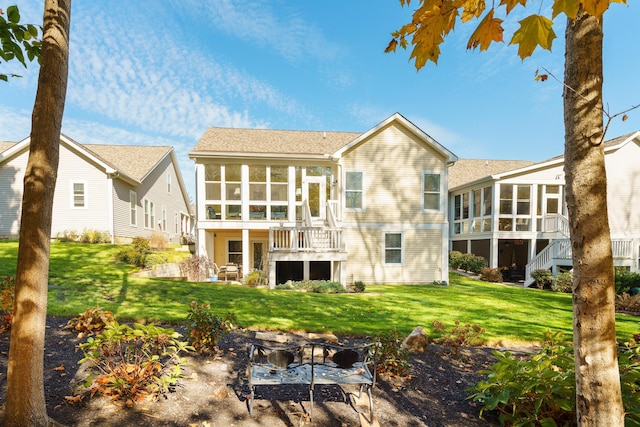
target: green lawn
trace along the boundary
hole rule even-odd
[[[217,314],[233,313],[242,327],[287,330],[299,330],[354,335],[372,335],[395,328],[406,334],[419,325],[430,331],[431,322],[438,320],[452,326],[456,320],[476,324],[486,329],[486,338],[492,342],[539,341],[546,330],[563,331],[569,336],[572,328],[571,295],[486,283],[455,274],[451,274],[449,286],[368,285],[364,294],[317,294],[286,291],[277,291],[208,283],[194,283],[133,277],[129,275],[135,268],[112,261],[119,246],[52,243],[48,313],[53,316],[70,317],[96,306],[112,311],[120,321],[139,320],[178,323],[185,321],[189,302],[209,302]],[[14,275],[17,255],[17,241],[0,241],[0,276]],[[636,317],[619,315],[617,319],[618,337],[624,340],[640,331]]]

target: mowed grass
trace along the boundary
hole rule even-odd
[[[88,308],[98,307],[112,311],[118,320],[169,323],[185,323],[190,301],[209,302],[216,314],[234,313],[240,327],[290,331],[329,332],[346,335],[375,335],[396,328],[405,335],[418,325],[430,332],[433,321],[441,321],[451,327],[457,321],[479,325],[487,330],[484,335],[489,343],[539,342],[547,330],[564,332],[570,338],[572,329],[572,303],[570,295],[482,282],[452,273],[449,286],[421,285],[367,285],[364,294],[320,294],[250,288],[244,286],[131,277],[136,268],[114,261],[114,255],[121,246],[52,243],[49,284],[48,315],[62,317],[74,317]],[[0,276],[15,275],[18,242],[3,240],[0,244]],[[618,314],[616,323],[618,338],[624,341],[639,331],[638,318]]]

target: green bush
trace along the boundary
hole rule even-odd
[[[634,272],[629,272],[622,268],[615,268],[615,274],[614,278],[615,282],[615,290],[616,294],[628,293],[630,289],[636,287],[640,287],[640,273]]]
[[[480,280],[496,283],[503,283],[503,278],[502,273],[500,268],[492,268],[486,267],[481,269],[480,274]]]
[[[573,283],[573,275],[572,271],[566,271],[558,274],[555,278],[551,286],[552,290],[556,292],[572,293]]]
[[[472,272],[478,275],[484,267],[485,269],[488,265],[486,259],[482,257],[471,254],[463,254],[462,257],[461,264],[460,268],[464,270]]]
[[[103,243],[111,243],[111,238],[108,232],[90,229],[85,228],[79,238],[79,241],[82,243],[96,244]]]
[[[188,316],[189,326],[188,339],[196,351],[208,350],[212,351],[216,349],[219,339],[233,329],[233,322],[235,322],[235,316],[229,313],[223,318],[216,315],[210,311],[210,303],[200,304],[194,301],[190,305]]]
[[[359,293],[363,293],[365,290],[365,283],[362,281],[355,281],[353,287],[354,292]]]
[[[532,272],[531,275],[535,281],[537,289],[543,289],[551,287],[554,279],[551,271],[544,269],[539,269]]]
[[[517,357],[507,351],[494,353],[498,361],[487,370],[479,371],[488,377],[467,390],[474,393],[467,398],[481,404],[481,416],[486,410],[498,413],[501,425],[526,426],[576,426],[576,415],[575,370],[572,346],[564,341],[561,333],[552,334],[548,332],[545,337],[545,345],[540,352],[528,359]],[[618,359],[623,403],[625,410],[625,425],[640,425],[640,346],[633,340],[618,347]]]
[[[377,336],[380,346],[376,353],[376,360],[377,372],[400,376],[409,376],[410,366],[409,360],[410,354],[409,350],[402,347],[402,343],[403,339],[395,327],[385,333],[382,333]]]
[[[147,396],[157,396],[168,392],[182,376],[182,366],[186,363],[180,354],[194,349],[185,342],[179,340],[180,334],[169,328],[165,329],[154,325],[145,325],[135,324],[133,327],[115,322],[108,324],[102,332],[94,337],[88,337],[87,342],[77,345],[84,356],[79,364],[88,363],[89,373],[83,386],[92,396],[97,393],[119,400],[124,400],[127,406]]]
[[[147,252],[138,252],[135,248],[127,246],[117,251],[115,255],[116,260],[141,268],[144,268],[146,264]]]
[[[487,375],[487,379],[481,381],[468,390],[474,393],[469,398],[482,405],[480,415],[485,411],[497,411],[501,425],[531,426],[542,425],[575,425],[575,384],[573,352],[571,348],[563,343],[560,334],[553,335],[548,332],[544,348],[540,352],[529,359],[518,358],[507,351],[496,351],[492,352],[499,361],[486,370],[479,371],[482,374]]]
[[[324,280],[305,280],[303,281],[290,281],[284,284],[280,284],[275,287],[276,290],[297,290],[318,293],[342,293],[346,292],[345,288],[340,283]]]
[[[459,251],[453,251],[449,252],[449,266],[453,269],[458,269],[461,267],[463,254]]]
[[[58,232],[56,236],[57,239],[62,242],[78,242],[80,238],[80,236],[76,230],[65,230],[62,232]]]
[[[166,253],[160,252],[151,252],[146,255],[144,262],[144,268],[151,268],[155,265],[164,264],[168,262],[168,257]]]
[[[149,240],[145,238],[141,237],[136,237],[132,239],[132,243],[131,244],[134,249],[138,252],[144,253],[145,252],[149,252],[151,249]]]

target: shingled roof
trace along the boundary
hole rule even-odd
[[[5,151],[10,148],[16,144],[18,143],[14,142],[8,142],[0,141],[0,153],[4,152]]]
[[[84,148],[117,170],[140,182],[173,148],[169,146],[139,146],[117,145],[95,144],[79,144]]]
[[[234,153],[250,155],[254,153],[267,154],[294,154],[321,155],[332,154],[358,137],[361,133],[347,132],[304,131],[286,130],[256,129],[246,129],[213,127],[208,129],[193,149],[191,153]]]
[[[513,160],[498,160],[464,159],[459,159],[449,170],[449,188],[453,189],[459,186],[493,175],[521,168],[535,164],[533,161]]]

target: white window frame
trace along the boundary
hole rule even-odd
[[[443,174],[441,171],[423,170],[421,176],[421,190],[420,188],[421,197],[422,211],[432,213],[438,213],[442,212],[444,202],[443,197],[445,197],[444,189]],[[425,191],[425,175],[439,175],[439,191],[438,189],[439,200],[438,209],[427,208],[425,205],[425,194],[427,194]],[[429,192],[428,194],[435,194],[435,192]]]
[[[167,228],[167,210],[165,206],[162,206],[161,215],[161,230],[166,232]]]
[[[70,209],[88,209],[88,188],[87,181],[83,180],[74,180],[70,182]],[[76,206],[75,201],[75,184],[82,184],[83,188],[82,194],[83,200],[83,206]]]
[[[137,227],[137,193],[133,191],[130,190],[130,198],[129,202],[130,210],[130,225],[136,227]]]
[[[171,194],[171,189],[172,179],[171,174],[169,171],[167,174],[167,193],[170,194]]]
[[[144,223],[144,228],[147,229],[151,229],[151,230],[155,229],[155,203],[149,199],[143,199],[144,217],[145,218]]]
[[[404,265],[405,244],[404,239],[404,233],[400,231],[393,231],[389,230],[382,233],[382,247],[383,253],[382,251],[383,264],[389,266],[396,265],[396,266],[400,265]],[[386,243],[386,236],[391,234],[400,235],[400,248],[387,248]],[[397,250],[400,249],[400,262],[387,262],[387,250]]]
[[[345,211],[356,212],[360,212],[365,210],[365,172],[361,170],[345,170],[344,179],[344,206]],[[347,186],[348,180],[347,175],[351,173],[358,173],[362,175],[362,187],[360,190],[354,189],[348,189]],[[347,207],[347,192],[357,192],[358,190],[361,194],[361,206],[353,208],[354,207]]]

